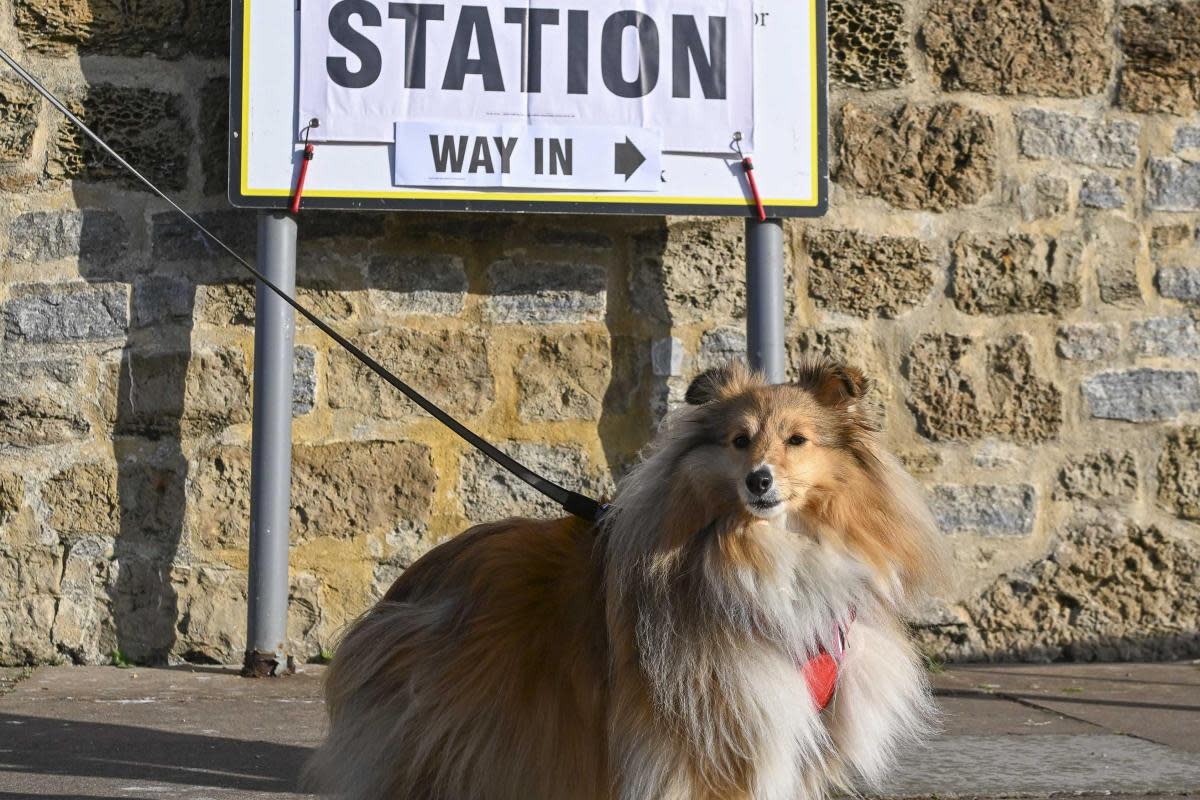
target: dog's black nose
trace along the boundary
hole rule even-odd
[[[773,480],[770,469],[766,467],[762,467],[749,473],[746,478],[746,485],[752,495],[761,496],[771,488]]]

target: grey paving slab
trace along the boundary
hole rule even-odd
[[[233,670],[218,668],[144,670],[136,669],[55,667],[39,669],[0,700],[0,800],[15,798],[162,798],[166,800],[294,800],[309,796],[298,792],[298,773],[311,747],[320,739],[323,722],[318,669],[285,679],[254,681],[239,678]]]
[[[1082,664],[967,666],[956,668],[939,677],[938,686],[944,692],[986,692],[1097,725],[1115,733],[1126,733],[1193,753],[1200,753],[1200,665],[1193,663],[1172,664]]]
[[[0,675],[9,691],[0,696],[0,800],[154,798],[169,800],[301,800],[297,776],[309,751],[320,739],[324,722],[317,666],[291,678],[255,681],[239,678],[231,668],[133,669],[54,667]],[[956,667],[934,677],[945,732],[922,751],[908,754],[887,788],[890,796],[941,798],[1148,795],[1177,798],[1200,793],[1200,755],[1117,733],[1104,725],[1047,707],[1059,698],[1093,697],[1127,704],[1192,705],[1194,672],[1190,666],[1149,665],[1091,669],[1048,667]]]
[[[939,708],[941,712],[940,727],[944,736],[971,735],[1015,735],[1086,734],[1103,732],[1104,728],[1051,711],[1029,706],[989,691],[961,688],[941,688],[935,690]]]
[[[940,737],[919,751],[905,755],[900,771],[889,780],[885,797],[1001,797],[1091,793],[1172,794],[1200,792],[1200,756],[1128,736],[1108,734],[1080,735],[1054,735],[1034,736],[968,736]]]

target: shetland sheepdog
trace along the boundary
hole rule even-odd
[[[862,400],[867,381],[854,369],[818,359],[805,365],[795,382],[772,386],[737,362],[699,374],[635,467],[619,482],[615,498],[601,521],[511,519],[475,527],[429,551],[397,580],[380,602],[349,627],[324,682],[330,730],[306,771],[318,792],[355,800],[702,800],[818,798],[831,790],[879,786],[901,743],[925,735],[933,712],[923,664],[901,621],[906,608],[937,573],[936,528],[914,482],[880,446]]]

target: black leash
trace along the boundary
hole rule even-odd
[[[52,93],[0,48],[0,58],[26,82],[125,169],[139,180],[208,238],[232,257],[262,285],[269,289],[372,371],[474,447],[571,514],[595,522],[604,510],[598,501],[558,485],[524,466],[476,434],[407,384],[270,281],[245,259],[210,231],[116,152],[101,138],[89,128]]]

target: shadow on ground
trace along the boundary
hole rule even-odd
[[[304,747],[210,735],[183,734],[126,725],[53,719],[0,713],[0,772],[44,775],[49,790],[56,776],[68,784],[79,778],[125,779],[142,785],[162,783],[249,791],[287,793],[298,792],[299,773],[311,750]],[[13,794],[0,791],[0,799],[31,796],[26,792]]]

